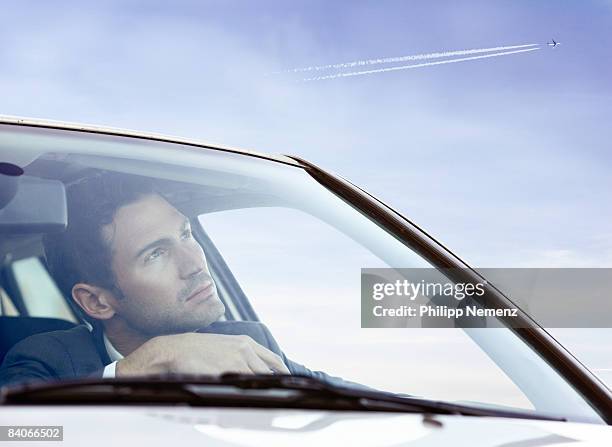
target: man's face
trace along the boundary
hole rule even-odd
[[[149,195],[118,210],[112,223],[103,228],[103,235],[110,244],[112,255],[112,267],[119,288],[125,297],[117,300],[116,316],[124,319],[131,327],[145,334],[152,336],[193,331],[217,321],[225,309],[217,294],[202,248],[192,235],[188,219],[161,197],[157,195]]]

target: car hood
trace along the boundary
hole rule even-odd
[[[365,412],[345,412],[302,410],[236,409],[174,407],[37,407],[0,407],[0,419],[3,425],[19,426],[50,425],[63,425],[64,446],[109,446],[109,440],[120,441],[122,445],[165,446],[178,442],[182,446],[306,446],[340,445],[419,446],[452,445],[481,446],[542,446],[565,445],[569,443],[573,446],[592,445],[612,445],[612,428],[601,425],[483,417],[448,416]]]

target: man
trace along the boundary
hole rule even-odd
[[[324,373],[312,371],[286,358],[265,326],[259,323],[219,321],[226,310],[218,295],[202,248],[192,235],[189,220],[167,201],[151,182],[143,178],[110,173],[99,173],[69,187],[67,191],[69,219],[67,231],[59,235],[45,237],[44,242],[48,266],[63,292],[72,297],[78,311],[94,327],[91,331],[84,325],[65,331],[55,331],[32,336],[15,345],[7,355],[0,369],[0,384],[4,385],[27,381],[75,378],[86,376],[111,377],[174,373],[219,375],[226,372],[304,374],[330,379]]]

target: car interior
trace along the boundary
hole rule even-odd
[[[68,329],[78,324],[87,324],[74,309],[70,291],[60,291],[46,266],[42,237],[47,232],[62,231],[67,224],[65,189],[67,185],[91,175],[96,175],[103,171],[75,164],[39,159],[25,168],[25,175],[21,176],[13,197],[0,203],[0,335],[0,363],[12,346],[28,336],[44,332]],[[192,220],[194,236],[205,250],[210,269],[218,289],[218,293],[226,308],[225,319],[258,321],[258,317],[220,253],[197,220],[197,216],[208,210],[218,209],[221,205],[240,205],[239,194],[232,200],[219,188],[162,180],[166,198]],[[4,183],[4,192],[9,190],[8,184],[15,178],[3,174],[0,178]]]

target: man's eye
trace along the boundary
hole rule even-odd
[[[155,259],[162,255],[166,252],[166,250],[162,248],[157,248],[150,254],[145,258],[145,262],[147,262]]]

